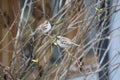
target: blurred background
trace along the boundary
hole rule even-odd
[[[120,73],[119,65],[120,67],[120,19],[120,0],[0,0],[0,80],[118,80],[120,77],[119,75]],[[74,46],[74,45],[66,49],[62,49],[57,45],[54,44],[54,39],[59,35],[64,36],[70,39],[81,47]],[[52,28],[46,35],[40,34],[35,35],[31,38],[30,36],[35,30],[38,26],[42,24],[46,20],[50,21]],[[61,60],[57,62],[58,57]],[[49,62],[54,59],[52,58],[56,59],[52,62]],[[62,57],[60,58],[60,54]]]

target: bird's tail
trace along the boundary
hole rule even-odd
[[[81,46],[73,42],[72,44],[79,47]]]

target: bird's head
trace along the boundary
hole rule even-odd
[[[57,36],[57,40],[60,40],[62,37],[61,36]]]

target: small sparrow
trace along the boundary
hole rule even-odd
[[[35,32],[32,33],[31,36],[35,35],[36,33],[40,33],[44,34],[50,31],[51,27],[51,25],[49,21],[47,20],[45,20],[44,23],[43,23],[36,28]]]
[[[65,48],[69,47],[73,45],[77,46],[81,46],[71,41],[71,39],[65,37],[59,36],[57,36],[57,43],[61,48]]]

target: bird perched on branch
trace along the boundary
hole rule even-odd
[[[61,36],[57,36],[57,37],[53,39],[52,44],[53,42],[53,50],[50,60],[51,63],[57,62],[60,63],[63,57],[62,53],[63,53],[64,48],[67,48],[73,45],[77,46],[81,46],[73,42],[72,41],[71,39]]]
[[[71,39],[61,36],[57,36],[57,40],[56,43],[62,48],[67,48],[73,45],[77,46],[81,46],[73,42],[72,41]]]
[[[31,36],[35,35],[36,33],[40,33],[44,34],[50,31],[52,27],[51,26],[50,22],[47,20],[45,20],[44,23],[43,23],[36,28],[35,32],[32,33]]]

